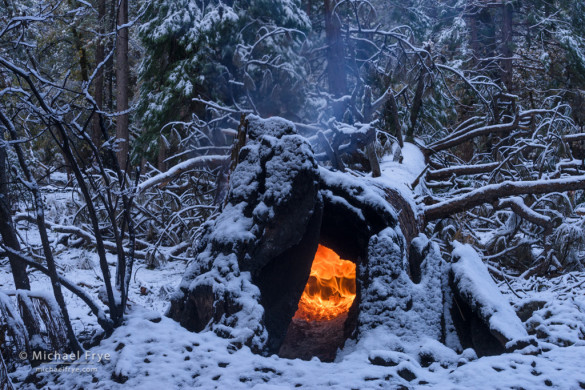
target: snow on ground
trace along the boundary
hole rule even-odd
[[[160,313],[164,312],[168,304],[168,298],[178,284],[184,271],[185,263],[169,262],[160,269],[149,271],[142,261],[136,263],[133,273],[129,296],[129,307],[138,305],[143,306]],[[56,259],[60,272],[70,280],[90,292],[97,301],[102,286],[101,277],[97,254],[83,249],[66,249],[58,244]],[[90,335],[101,329],[95,321],[95,316],[89,315],[89,308],[77,297],[67,290],[63,289],[74,327],[77,332],[84,332],[85,336]],[[33,290],[37,290],[51,292],[50,282],[45,275],[33,270],[29,274]],[[0,290],[14,290],[12,277],[8,269],[7,260],[3,260],[0,264]],[[107,256],[111,275],[115,275],[115,268],[116,256],[108,252]],[[27,232],[28,239],[33,242],[38,234],[36,230]]]
[[[185,269],[185,262],[168,262],[158,269],[154,270],[147,269],[144,261],[137,260],[132,275],[129,296],[129,306],[140,305],[162,313],[168,305],[168,298],[175,289]],[[97,302],[102,286],[98,255],[95,250],[89,249],[68,247],[59,242],[63,235],[48,231],[59,272],[76,284],[87,290]],[[77,208],[78,194],[50,185],[43,188],[46,205],[45,215],[48,220],[56,224],[71,225],[74,212]],[[63,289],[74,328],[84,341],[101,330],[87,306],[76,296],[67,290]],[[17,225],[19,235],[32,249],[33,253],[42,254],[40,237],[35,225],[22,220]],[[52,292],[48,278],[40,272],[29,268],[29,276],[33,290]],[[1,258],[0,263],[0,290],[13,290],[14,286],[6,258]],[[116,254],[106,253],[111,275],[115,275]],[[19,212],[25,212],[27,207],[23,207]]]
[[[60,368],[63,372],[41,372],[23,364],[11,376],[17,389],[177,389],[181,388],[274,390],[279,389],[407,389],[414,388],[454,389],[585,389],[585,273],[570,273],[553,279],[535,278],[498,283],[498,287],[519,313],[528,332],[537,336],[543,352],[537,355],[524,355],[518,352],[495,356],[478,358],[472,350],[466,350],[459,354],[433,340],[412,341],[407,345],[384,331],[373,332],[357,342],[349,340],[334,363],[323,363],[315,358],[310,361],[293,360],[255,355],[247,348],[238,349],[212,332],[191,333],[163,315],[168,304],[168,295],[179,285],[186,263],[169,262],[154,270],[147,269],[142,261],[137,261],[132,280],[127,318],[111,337],[87,350],[95,356]],[[70,279],[87,289],[97,299],[101,284],[97,255],[89,249],[70,249],[55,243],[56,258],[62,272]],[[379,179],[403,187],[404,193],[411,193],[407,185],[413,182],[423,169],[420,152],[411,144],[404,147],[404,165],[387,160],[382,162],[383,176]],[[84,341],[99,329],[86,306],[69,292],[65,292],[73,324]],[[0,262],[0,290],[12,290],[13,286],[6,259]],[[50,291],[50,284],[46,277],[37,272],[31,272],[33,290]],[[38,234],[35,229],[19,223],[20,235],[33,244],[38,244]],[[59,206],[72,199],[57,197],[52,217],[63,216]],[[113,275],[116,256],[109,255]],[[433,357],[434,363],[421,358],[422,354]],[[47,370],[56,368],[45,364],[39,368]],[[91,372],[70,372],[75,368]]]
[[[231,347],[228,340],[222,339],[211,332],[197,334],[187,331],[178,324],[154,311],[135,305],[130,311],[124,325],[116,330],[111,337],[92,349],[91,353],[103,355],[110,354],[110,359],[88,366],[98,368],[96,373],[84,373],[36,374],[35,383],[22,383],[32,370],[24,366],[13,374],[19,389],[51,388],[55,389],[158,389],[162,388],[243,389],[370,389],[403,388],[468,389],[538,389],[542,388],[577,389],[585,387],[585,371],[582,366],[585,355],[585,342],[581,341],[569,347],[560,347],[550,343],[547,351],[536,356],[513,353],[477,359],[472,351],[466,350],[460,355],[432,346],[441,360],[424,368],[414,356],[398,352],[384,351],[396,355],[399,364],[392,367],[373,365],[370,360],[374,348],[382,349],[388,346],[379,341],[389,339],[387,335],[372,335],[371,339],[349,344],[335,363],[322,363],[316,359],[308,361],[281,359],[275,356],[264,357],[251,353],[248,348],[236,349]],[[556,297],[550,290],[529,292],[532,299]],[[571,297],[584,304],[585,289],[581,288]],[[553,306],[561,305],[556,294],[557,301],[551,301]],[[574,275],[584,281],[584,274]],[[86,368],[74,362],[73,367]]]

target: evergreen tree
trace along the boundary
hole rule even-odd
[[[255,111],[264,116],[278,115],[291,118],[295,116],[302,104],[305,74],[303,59],[298,53],[306,31],[311,27],[308,18],[300,8],[300,0],[271,0],[221,1],[169,0],[159,4],[149,4],[144,18],[148,21],[140,28],[140,35],[147,53],[140,69],[142,84],[138,112],[144,128],[139,148],[149,150],[151,156],[158,148],[157,142],[162,128],[172,121],[189,121],[193,113],[204,118],[206,106],[200,101],[214,102],[222,106],[235,106]]]

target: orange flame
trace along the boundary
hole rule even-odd
[[[356,267],[353,262],[341,259],[334,251],[322,245],[319,245],[313,262],[309,279],[299,302],[298,309],[293,318],[309,321],[317,321],[330,320],[348,311],[356,297]]]

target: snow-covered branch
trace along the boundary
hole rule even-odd
[[[521,217],[530,222],[540,226],[544,227],[549,231],[551,227],[551,218],[545,215],[539,213],[535,211],[526,205],[521,197],[515,196],[510,198],[500,199],[498,207],[509,207],[517,214]]]
[[[216,167],[228,161],[229,156],[215,155],[210,155],[208,156],[200,156],[192,158],[176,165],[169,169],[168,171],[160,173],[146,180],[138,185],[137,190],[138,196],[148,189],[156,185],[164,186],[165,185],[172,180],[172,178],[196,167]]]
[[[449,178],[454,175],[469,175],[485,173],[490,172],[497,168],[501,164],[497,162],[490,163],[471,165],[467,165],[453,166],[445,168],[427,171],[426,180],[440,180],[444,179]]]
[[[460,196],[455,197],[426,207],[424,213],[425,221],[429,221],[444,218],[452,215],[475,207],[485,203],[490,203],[501,198],[517,195],[534,194],[539,194],[570,191],[585,189],[585,175],[551,180],[527,181],[506,181],[496,184],[487,185]]]

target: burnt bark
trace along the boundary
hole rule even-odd
[[[225,337],[235,338],[234,343],[250,345],[256,351],[277,352],[310,273],[311,262],[318,245],[322,204],[318,189],[318,170],[308,143],[302,138],[296,135],[292,124],[281,119],[262,120],[256,117],[249,117],[249,144],[241,148],[230,177],[230,189],[222,212],[228,219],[220,217],[202,236],[197,260],[189,266],[182,283],[182,293],[172,301],[169,315],[189,329],[200,330],[209,327]],[[255,288],[246,290],[245,300],[233,281],[226,287],[227,279],[242,278],[248,273]],[[249,224],[246,235],[234,234],[233,218]],[[243,306],[263,306],[264,315],[257,311],[252,315],[242,315]],[[246,327],[247,336],[231,334],[229,328]],[[242,128],[241,139],[246,139]],[[247,280],[242,279],[241,284],[247,284]]]
[[[337,348],[349,337],[362,335],[379,326],[399,337],[441,337],[441,318],[447,314],[441,305],[447,281],[441,274],[446,270],[437,245],[420,234],[421,221],[410,203],[397,191],[377,183],[378,188],[372,188],[372,181],[317,167],[313,153],[306,140],[296,135],[291,123],[275,118],[265,120],[250,116],[250,143],[240,150],[239,161],[231,177],[228,198],[222,213],[203,231],[196,258],[189,265],[177,295],[173,297],[168,315],[190,330],[212,330],[222,337],[228,338],[234,347],[250,346],[253,351],[290,357],[334,359]],[[334,323],[311,323],[292,320],[309,275],[317,244],[327,246],[344,259],[352,261],[357,265],[356,298],[345,319],[340,317]],[[482,316],[475,316],[471,325],[465,324],[463,331],[478,330],[477,334],[461,334],[470,338],[469,344],[483,351],[503,345]],[[489,194],[503,189],[488,186],[481,189]],[[504,190],[513,192],[516,183],[504,183]],[[566,179],[554,183],[567,188]],[[577,185],[585,186],[585,175]],[[432,206],[426,209],[431,216],[434,211]],[[550,182],[529,184],[548,186]],[[420,327],[421,321],[426,321],[427,327]],[[276,198],[282,187],[287,189]],[[465,296],[457,303],[465,304]]]
[[[272,261],[263,268],[257,277],[257,284],[261,291],[262,298],[261,302],[267,313],[265,320],[269,336],[267,344],[268,353],[277,353],[283,343],[290,323],[309,277],[313,258],[317,250],[321,225],[323,204],[318,203],[308,224],[304,235],[300,242]]]

